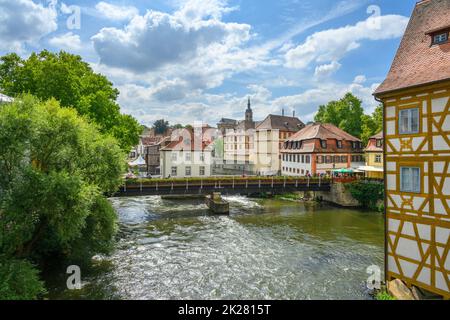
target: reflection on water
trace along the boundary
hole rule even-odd
[[[202,200],[163,200],[159,197],[123,198],[111,199],[119,214],[120,228],[117,247],[112,256],[100,258],[95,267],[84,275],[85,287],[77,292],[53,289],[50,298],[150,299],[365,299],[369,297],[365,289],[366,268],[371,265],[383,266],[383,219],[382,215],[324,206],[316,206],[273,200],[251,199],[238,196],[225,197],[230,202],[231,216],[211,216]],[[62,289],[65,279],[60,279]]]

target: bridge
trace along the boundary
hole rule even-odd
[[[292,177],[208,177],[208,178],[170,179],[141,179],[127,180],[125,183],[114,196],[118,197],[160,195],[210,195],[214,193],[229,194],[245,194],[268,193],[277,194],[300,191],[330,191],[331,185],[331,180],[322,178]]]

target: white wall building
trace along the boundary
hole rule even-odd
[[[186,129],[184,133],[178,137],[178,140],[172,141],[165,147],[160,150],[160,154],[161,176],[164,178],[178,178],[201,177],[206,177],[211,176],[213,162],[214,144],[211,136],[205,136],[204,134],[196,135],[190,130]],[[212,129],[210,128],[204,128],[203,133],[205,133],[205,129]]]

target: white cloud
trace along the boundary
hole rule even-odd
[[[24,44],[36,44],[41,38],[57,29],[57,14],[55,9],[51,6],[47,7],[41,4],[37,4],[30,0],[0,0],[0,49],[7,50],[13,50],[22,51]]]
[[[73,34],[72,32],[68,32],[68,33],[58,36],[54,37],[49,40],[49,43],[53,46],[59,49],[62,49],[68,51],[78,51],[82,49],[82,43],[79,35]]]
[[[406,27],[408,22],[408,18],[397,15],[385,15],[387,16],[371,17],[364,21],[359,22],[355,25],[334,29],[317,32],[307,38],[305,42],[287,52],[285,56],[287,67],[302,69],[306,68],[312,64],[320,64],[338,61],[344,57],[347,53],[360,47],[362,41],[367,40],[377,40],[390,39],[402,36]]]
[[[103,16],[110,20],[119,21],[131,20],[131,19],[139,14],[138,9],[132,6],[120,6],[101,1],[95,7],[101,16]]]
[[[158,69],[166,65],[182,64],[210,53],[228,53],[250,38],[250,26],[245,24],[225,23],[217,19],[223,11],[222,2],[214,0],[205,1],[205,8],[199,5],[199,1],[190,0],[181,9],[173,14],[169,14],[156,11],[149,11],[143,16],[135,16],[124,29],[111,28],[104,28],[92,38],[96,50],[100,57],[102,63],[110,66],[122,68],[141,73]],[[202,8],[197,13],[196,8]],[[205,16],[210,18],[204,20]]]
[[[357,75],[359,76],[356,76],[353,82],[359,84],[365,83],[367,80],[366,76],[362,75]]]
[[[315,77],[320,78],[327,77],[333,74],[341,68],[341,64],[335,61],[331,62],[333,63],[317,66],[315,69]]]
[[[318,107],[331,101],[340,99],[349,91],[362,100],[366,113],[371,113],[378,104],[373,97],[372,94],[379,85],[377,82],[369,86],[365,86],[359,83],[353,82],[349,84],[329,83],[322,83],[315,87],[307,90],[302,93],[295,95],[281,97],[273,100],[272,104],[280,108],[285,107],[296,110],[296,112],[304,122],[311,121],[317,111]]]

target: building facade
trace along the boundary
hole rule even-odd
[[[225,134],[223,143],[224,145],[224,168],[241,172],[252,172],[253,170],[250,160],[250,156],[253,152],[254,148],[254,138],[255,128],[257,124],[253,119],[253,112],[251,108],[251,103],[249,98],[246,111],[245,112],[245,120],[239,121],[233,129],[227,129]]]
[[[160,150],[166,146],[170,143],[170,137],[165,137],[156,142],[156,141],[153,143],[146,146],[145,145],[144,152],[144,158],[146,162],[147,168],[147,172],[152,175],[160,175]]]
[[[173,136],[171,142],[166,146],[160,149],[160,154],[161,176],[164,178],[178,178],[201,177],[206,177],[211,176],[211,170],[213,162],[214,152],[214,137],[206,132],[209,130],[216,132],[214,129],[204,127],[199,133],[186,129],[181,130],[177,136]]]
[[[281,173],[281,155],[280,150],[282,149],[284,142],[301,129],[305,127],[304,123],[294,115],[291,117],[276,115],[270,115],[256,126],[254,137],[254,151],[250,156],[250,161],[253,165],[253,169],[255,173],[263,175],[277,175]]]
[[[283,175],[290,176],[301,176],[323,174],[331,174],[333,170],[342,169],[355,169],[364,164],[364,158],[361,140],[347,133],[331,124],[314,123],[308,125],[285,141],[281,153],[281,170]]]
[[[365,166],[358,168],[360,171],[364,171],[367,178],[376,179],[384,179],[384,169],[383,140],[383,132],[381,132],[369,138],[368,144],[365,150],[365,159],[366,161]]]
[[[410,286],[415,286],[450,299],[450,101],[450,45],[449,41],[450,21],[450,0],[426,0],[417,3],[387,78],[374,94],[384,105],[385,168],[386,246],[386,272],[387,280],[400,279]]]

